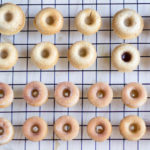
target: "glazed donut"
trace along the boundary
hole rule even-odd
[[[18,59],[18,54],[17,50],[14,45],[13,45],[9,43],[0,43],[0,69],[5,70],[7,70],[13,67],[16,63]]]
[[[103,117],[96,117],[92,119],[88,122],[87,131],[87,132],[89,136],[90,137],[94,140],[100,142],[107,140],[110,136],[112,132],[112,126],[108,119],[107,119]]]
[[[46,87],[43,83],[37,81],[33,81],[33,82],[28,83],[25,87],[23,91],[23,96],[27,103],[32,106],[40,106],[44,104],[48,99],[48,91]]]
[[[12,35],[17,33],[21,31],[23,28],[25,24],[25,15],[22,9],[18,6],[14,4],[10,3],[5,3],[7,4],[3,4],[0,8],[0,33],[6,35]]]
[[[33,47],[31,54],[31,58],[32,60],[38,68],[43,69],[47,69],[51,68],[57,63],[59,56],[58,50],[57,49],[52,43],[48,42],[42,42],[38,44]]]
[[[0,145],[6,144],[12,140],[14,136],[14,129],[12,125],[8,120],[4,118],[0,118]]]
[[[130,115],[126,117],[121,120],[119,128],[121,134],[124,138],[128,140],[135,141],[141,139],[144,135],[146,131],[146,127],[145,123],[143,119],[137,116],[133,115]]]
[[[62,116],[56,120],[54,126],[54,131],[58,138],[60,138],[62,140],[68,140],[66,141],[74,139],[76,136],[77,138],[77,136],[79,132],[79,122],[78,124],[77,120],[70,116]]]
[[[63,17],[61,13],[57,10],[53,8],[45,8],[39,12],[36,16],[34,20],[34,25],[41,34],[50,35],[58,33],[62,28],[63,26]]]
[[[55,99],[58,104],[64,107],[71,107],[75,105],[79,100],[79,94],[80,96],[79,90],[77,86],[70,82],[63,82],[59,83],[56,87],[55,92]]]
[[[95,60],[96,60],[96,56],[97,56],[95,47],[90,43],[85,41],[79,41],[75,43],[70,47],[70,48],[68,52],[68,58],[70,62],[72,65],[73,66],[78,69],[85,69],[89,67],[94,64]]]
[[[97,83],[91,86],[88,91],[88,99],[90,102],[90,103],[99,108],[105,107],[109,105],[111,103],[113,96],[113,92],[111,88],[110,88],[108,84],[100,82],[98,83]]]
[[[147,100],[147,94],[146,90],[142,85],[138,83],[133,82],[131,83],[130,83],[124,87],[124,89],[122,91],[122,100],[124,104],[131,108],[137,108],[143,105]]]
[[[135,38],[140,35],[140,34],[142,31],[144,27],[144,22],[142,18],[138,13],[133,10],[129,9],[123,9],[119,11],[114,15],[112,22],[112,29],[113,27],[115,34],[116,32],[116,35],[123,39],[130,39]]]
[[[137,49],[133,46],[129,44],[121,44],[116,47],[115,48],[112,53],[112,64],[118,71],[123,72],[128,72],[132,71],[137,68],[138,65],[140,61],[140,55]]]
[[[42,118],[35,116],[36,117],[32,117],[26,120],[23,126],[23,133],[26,138],[32,141],[36,141],[35,142],[39,141],[43,139],[47,136],[48,128],[47,124]]]
[[[75,20],[75,25],[78,31],[85,35],[90,35],[95,33],[100,29],[102,22],[101,17],[98,12],[92,9],[88,8],[89,9],[85,9],[79,12],[76,17]]]

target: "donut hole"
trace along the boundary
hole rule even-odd
[[[140,126],[137,124],[134,123],[130,125],[129,128],[130,132],[135,133],[140,129]]]
[[[4,131],[4,128],[0,127],[0,135],[3,135]]]
[[[85,48],[81,48],[79,51],[79,56],[82,57],[86,57],[87,55],[87,49]]]
[[[69,124],[64,124],[63,128],[64,132],[70,132],[71,130],[71,125]]]
[[[130,53],[128,52],[124,52],[122,55],[122,60],[125,62],[130,62],[132,57]]]
[[[6,59],[8,56],[8,54],[7,49],[6,51],[5,49],[1,51],[0,56],[2,59]]]
[[[94,22],[93,18],[91,16],[87,16],[85,19],[85,23],[88,25],[92,25]]]
[[[33,89],[31,93],[33,94],[31,95],[35,98],[38,97],[39,93],[40,92],[36,89]]]
[[[132,98],[137,98],[139,95],[138,91],[134,89],[135,90],[131,90],[130,95]]]
[[[8,22],[12,21],[13,17],[12,13],[8,12],[5,14],[5,21]]]
[[[126,18],[124,22],[125,26],[130,27],[133,25],[133,21],[132,17],[127,17],[129,18]]]
[[[104,98],[105,94],[106,93],[102,90],[98,90],[96,94],[97,98],[100,98],[98,99]]]
[[[63,96],[65,97],[69,97],[71,93],[72,92],[68,89],[64,89],[63,92]]]
[[[54,23],[54,17],[50,16],[49,15],[46,19],[46,23],[49,25],[55,24]]]
[[[33,125],[31,129],[32,133],[38,133],[39,131],[40,130],[38,125]]]
[[[41,56],[44,58],[48,58],[50,54],[48,50],[49,49],[45,49],[41,52]]]
[[[0,91],[0,98],[3,98],[4,96],[5,95],[3,90],[1,88]]]
[[[96,133],[98,134],[102,134],[104,131],[104,126],[100,125],[97,125],[95,129]]]

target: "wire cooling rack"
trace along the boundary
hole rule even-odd
[[[150,0],[1,0],[1,4],[7,2],[17,3],[24,11],[26,15],[26,25],[22,31],[16,35],[12,36],[5,36],[1,35],[0,38],[2,42],[11,42],[18,48],[19,54],[19,59],[15,67],[7,71],[0,71],[0,81],[11,85],[15,93],[14,103],[9,107],[4,109],[0,109],[0,116],[9,119],[15,127],[15,136],[12,142],[3,146],[0,146],[0,150],[31,150],[35,149],[42,150],[48,149],[57,150],[67,149],[68,150],[98,150],[102,149],[109,150],[127,150],[132,148],[132,150],[150,150],[150,129],[149,131],[150,123],[150,104],[149,99],[146,104],[138,109],[130,109],[124,106],[121,101],[121,90],[124,86],[126,84],[130,82],[141,82],[146,88],[150,97],[150,25]],[[145,24],[144,31],[138,38],[131,40],[122,40],[117,37],[112,30],[111,25],[112,16],[119,10],[123,8],[131,8],[140,13],[144,20]],[[138,68],[134,71],[130,73],[120,73],[112,67],[110,58],[112,49],[117,45],[123,43],[131,43],[139,49],[141,56],[141,62]],[[67,57],[67,51],[71,44],[80,40],[85,40],[94,44],[97,50],[98,57],[95,64],[91,67],[83,71],[74,69],[68,62]],[[64,15],[64,26],[61,32],[52,36],[45,36],[40,34],[33,26],[33,20],[36,13],[46,7],[53,7],[58,9]],[[30,59],[30,53],[32,46],[42,41],[49,41],[55,44],[59,50],[60,53],[60,57],[59,61],[55,67],[49,70],[40,70],[33,65]],[[92,8],[96,10],[102,15],[103,25],[98,33],[91,36],[84,36],[77,31],[74,26],[74,18],[77,13],[84,8]],[[146,134],[139,142],[130,142],[123,139],[120,134],[118,128],[119,123],[122,118],[130,114],[134,114],[143,118],[146,122],[148,129]],[[62,81],[71,81],[79,87],[81,92],[80,102],[75,106],[71,108],[62,108],[55,103],[53,94],[56,84]],[[114,97],[112,103],[108,107],[101,109],[97,109],[88,102],[87,97],[87,90],[89,86],[100,81],[105,82],[110,84],[114,91]],[[41,81],[46,84],[50,92],[49,99],[47,103],[41,107],[32,107],[26,104],[22,97],[22,91],[24,86],[28,83],[34,80]],[[65,142],[58,139],[53,132],[53,124],[58,117],[64,115],[69,115],[74,117],[79,121],[80,127],[80,132],[77,138],[69,142]],[[22,125],[27,118],[32,116],[40,116],[47,121],[49,127],[48,136],[42,142],[32,142],[26,139],[22,134]],[[88,136],[86,132],[86,127],[89,120],[96,116],[103,116],[107,118],[112,122],[113,130],[112,136],[106,141],[101,143],[92,141]]]

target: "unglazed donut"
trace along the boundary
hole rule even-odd
[[[140,55],[137,49],[133,46],[129,44],[121,44],[114,48],[114,50],[112,52],[112,64],[118,71],[123,72],[128,72],[132,71],[137,68],[138,65],[140,61]]]
[[[23,91],[23,96],[27,103],[32,106],[40,106],[44,104],[48,99],[48,91],[46,87],[43,83],[37,81],[33,81],[33,82],[28,83],[25,87]]]
[[[71,107],[75,105],[79,100],[79,90],[77,86],[70,82],[63,82],[59,83],[56,87],[55,92],[55,99],[58,104],[64,107]]]
[[[54,126],[54,131],[58,138],[60,138],[62,140],[68,140],[66,141],[74,139],[76,136],[77,138],[77,136],[79,132],[79,124],[77,120],[70,116],[62,116],[56,120]]]
[[[63,17],[61,13],[57,10],[53,8],[45,8],[39,12],[36,16],[34,20],[34,25],[41,34],[50,35],[55,34],[61,30],[63,26]]]
[[[18,6],[14,4],[10,3],[5,3],[7,4],[3,4],[0,8],[0,33],[6,35],[12,35],[17,33],[21,31],[23,28],[25,24],[25,15],[22,9]]]
[[[120,132],[123,137],[128,140],[135,141],[141,139],[144,135],[146,131],[146,127],[145,123],[143,119],[139,117],[134,115],[129,115],[131,116],[128,116],[122,119],[120,123],[119,130],[120,128]]]
[[[114,15],[112,22],[112,27],[114,30],[114,31],[120,38],[125,39],[129,39],[136,38],[142,31],[144,26],[144,22],[142,18],[136,11],[129,9],[123,9],[119,11]]]
[[[75,43],[70,47],[70,48],[68,52],[68,58],[70,62],[72,65],[73,66],[78,69],[85,69],[89,67],[94,64],[95,60],[96,60],[96,56],[97,56],[95,47],[90,43],[85,41],[79,41]]]
[[[14,45],[13,45],[9,43],[0,43],[0,69],[5,70],[12,68],[16,63],[18,59],[18,54],[17,50]]]
[[[14,135],[14,129],[12,125],[8,120],[4,118],[0,118],[0,145],[1,145],[5,144],[9,142],[13,139]]]
[[[48,42],[42,42],[38,44],[33,47],[31,54],[31,58],[32,60],[38,68],[43,69],[47,69],[51,68],[57,63],[59,56],[59,54],[57,48],[52,43]]]
[[[89,136],[90,137],[94,140],[100,142],[107,140],[110,136],[112,132],[112,126],[108,119],[107,119],[103,117],[96,117],[92,119],[88,122],[87,131],[87,132]]]
[[[98,12],[92,9],[88,8],[89,9],[85,9],[79,12],[77,15],[75,19],[75,24],[78,31],[85,35],[90,35],[95,33],[100,29],[102,22],[101,17]]]
[[[100,108],[108,106],[111,102],[113,97],[113,92],[111,88],[110,88],[108,84],[100,82],[98,83],[97,83],[91,86],[88,91],[88,99],[92,105],[93,104],[95,106]]]
[[[142,85],[138,83],[133,82],[128,84],[123,88],[122,93],[122,100],[124,104],[131,108],[137,108],[143,105],[147,100],[147,94],[146,90]]]
[[[39,141],[43,139],[47,136],[48,128],[47,124],[42,118],[38,117],[32,117],[28,119],[27,119],[24,124],[23,127],[23,133],[26,138],[32,141],[36,141],[35,142]]]

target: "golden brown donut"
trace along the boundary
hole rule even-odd
[[[146,127],[145,123],[143,119],[137,116],[133,115],[130,115],[126,117],[121,120],[119,128],[120,130],[121,135],[126,139],[128,140],[135,141],[141,139],[144,135],[146,131]]]
[[[56,120],[54,126],[54,131],[58,138],[60,138],[62,140],[68,140],[66,141],[74,139],[76,136],[77,138],[77,136],[79,132],[79,124],[77,120],[70,116],[62,116]]]
[[[98,12],[92,9],[88,8],[86,9],[85,9],[79,12],[76,17],[75,20],[75,25],[78,31],[85,35],[90,35],[95,33],[100,29],[102,22],[101,17]]]
[[[59,83],[56,87],[55,92],[55,99],[58,104],[64,107],[71,107],[75,105],[79,100],[79,90],[77,86],[70,82],[63,82]]]
[[[135,11],[134,10],[125,8],[126,9],[123,9],[117,12],[114,16],[112,22],[112,29],[113,27],[115,34],[116,32],[116,35],[123,39],[132,39],[137,37],[138,36],[139,36],[142,31],[144,27],[144,22],[141,16]]]
[[[105,83],[100,82],[98,83],[97,83],[91,86],[88,91],[88,99],[90,102],[90,103],[99,108],[105,107],[109,105],[111,103],[113,96],[113,92],[109,85]]]
[[[58,33],[62,28],[63,26],[63,17],[61,13],[57,10],[53,8],[45,8],[41,10],[36,16],[34,20],[34,25],[41,34],[50,35]]]
[[[147,100],[147,94],[146,89],[142,85],[138,83],[133,82],[128,84],[123,88],[122,93],[122,100],[124,104],[131,108],[137,108],[143,105]]]
[[[85,41],[79,41],[75,43],[70,47],[70,48],[68,52],[68,58],[70,62],[72,65],[73,66],[78,69],[85,69],[89,67],[94,64],[94,63],[96,60],[97,55],[95,47],[90,43]]]
[[[107,140],[110,136],[112,132],[112,126],[108,119],[107,119],[103,117],[94,117],[96,118],[92,118],[88,123],[87,130],[87,132],[89,136],[90,137],[94,140],[100,142]]]
[[[32,117],[26,120],[24,124],[22,130],[23,128],[23,133],[26,138],[30,140],[35,142],[39,141],[43,139],[47,136],[48,128],[47,124],[42,118],[35,116],[33,117]]]
[[[10,3],[7,3],[3,4],[0,8],[0,33],[6,35],[12,35],[17,33],[21,31],[23,28],[25,24],[25,15],[22,9],[18,6],[14,4]]]
[[[23,91],[23,96],[27,103],[32,106],[40,106],[44,104],[48,99],[48,91],[46,87],[43,83],[37,81],[33,81],[33,82],[28,83],[25,87]]]

